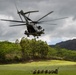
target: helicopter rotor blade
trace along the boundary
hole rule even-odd
[[[14,0],[15,9],[16,8],[18,14],[19,11],[15,2]]]
[[[21,21],[13,20],[1,19],[0,18],[1,21],[5,21],[14,22],[25,23],[25,21]]]
[[[69,18],[67,17],[62,17],[64,18],[52,19],[52,20],[40,21],[38,23],[48,22],[53,21],[64,19]]]
[[[21,21],[13,20],[1,19],[0,20],[3,21],[7,21],[14,22],[25,23],[25,21]]]
[[[27,18],[27,15],[26,17],[29,21],[33,21],[29,18],[30,13],[39,12],[38,10],[34,11],[30,11],[23,13],[25,14],[29,14]]]
[[[19,26],[23,26],[27,24],[19,24],[17,25],[9,25],[10,27]]]
[[[56,24],[47,24],[50,25],[58,25]]]
[[[40,12],[37,10],[35,11],[30,11],[23,13],[25,14],[37,12]]]
[[[58,25],[56,24],[48,24],[51,25]]]
[[[30,18],[26,17],[29,21],[32,21]]]
[[[20,13],[18,13],[21,20],[23,21],[22,17],[21,17]]]
[[[42,17],[38,20],[36,21],[39,21],[50,14],[54,12],[55,11],[52,11]]]
[[[23,20],[20,14],[17,6],[14,0],[14,4],[18,14],[19,14],[20,19],[23,21]]]
[[[52,25],[56,25],[58,24],[46,23],[44,24],[43,21],[42,23],[38,23],[38,24],[42,24],[47,25],[46,24]]]

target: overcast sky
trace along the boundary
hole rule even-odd
[[[54,12],[43,19],[41,20],[45,21],[49,20],[56,19],[64,17],[69,17],[67,18],[62,20],[58,20],[42,23],[44,24],[40,24],[45,30],[45,34],[44,34],[38,38],[41,40],[46,41],[47,41],[48,44],[53,44],[58,43],[58,42],[67,40],[71,39],[75,39],[76,37],[76,0],[15,0],[15,2],[19,10],[21,10],[21,9],[25,11],[25,12],[35,10],[39,10],[39,12],[31,14],[30,17],[33,20],[38,20],[38,19],[46,14],[51,11],[55,11]],[[9,25],[15,24],[19,24],[17,23],[13,23],[0,21],[0,40],[16,41],[14,40],[19,39],[23,37],[27,37],[28,36],[24,35],[24,31],[26,30],[26,26],[14,27],[9,27]],[[0,0],[0,19],[5,19],[16,20],[20,20],[19,16],[18,16],[16,8],[14,4],[14,0]],[[50,25],[52,24],[58,24],[56,25]],[[32,39],[33,37],[31,36],[30,38]]]

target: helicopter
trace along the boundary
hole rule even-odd
[[[41,26],[37,26],[37,24],[40,24],[42,22],[40,20],[52,13],[53,13],[53,11],[50,12],[39,19],[37,21],[34,21],[33,20],[29,18],[30,13],[39,12],[39,11],[28,11],[28,12],[24,12],[23,10],[19,11],[17,10],[17,12],[21,20],[21,21],[17,21],[17,20],[7,20],[7,19],[0,19],[1,20],[3,21],[17,22],[20,23],[20,24],[17,25],[10,25],[10,27],[14,27],[14,26],[23,26],[23,25],[26,25],[27,28],[27,30],[25,30],[24,34],[27,35],[27,37],[29,37],[29,35],[33,35],[35,37],[37,36],[38,39],[38,36],[41,36],[41,34],[44,34],[44,29],[43,30]],[[24,20],[22,19],[23,16]],[[27,17],[26,15],[28,15]],[[22,23],[22,24],[21,24]]]
[[[0,20],[2,20],[2,21],[17,22],[18,23],[21,23],[17,25],[10,25],[10,27],[14,27],[14,26],[23,26],[23,25],[26,25],[27,28],[27,30],[25,30],[24,34],[27,35],[28,38],[31,35],[38,38],[39,36],[41,36],[42,34],[46,34],[44,33],[44,29],[41,26],[37,26],[37,24],[40,24],[45,21],[41,21],[42,19],[54,12],[54,11],[52,11],[43,16],[36,21],[33,21],[32,19],[29,18],[30,15],[30,13],[40,12],[37,10],[36,11],[28,11],[28,12],[25,12],[23,10],[21,10],[20,11],[16,8],[17,9],[17,12],[21,20],[19,21],[18,20],[7,20],[7,19],[0,19]],[[68,17],[60,18],[59,19],[64,19]],[[58,20],[58,19],[55,19],[55,20]],[[24,17],[22,18],[22,17]],[[24,20],[23,19],[24,18]],[[22,23],[22,24],[21,24]]]

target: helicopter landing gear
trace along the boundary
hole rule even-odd
[[[28,31],[26,31],[23,33],[27,35],[27,37],[29,37],[29,35]]]
[[[39,38],[38,35],[37,38]]]
[[[23,33],[27,35],[29,33],[26,31]]]
[[[29,37],[29,34],[26,36]]]

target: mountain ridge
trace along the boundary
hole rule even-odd
[[[68,40],[57,43],[54,45],[50,45],[50,47],[53,47],[58,46],[62,48],[64,48],[70,50],[76,50],[76,39],[71,39],[73,40]]]

